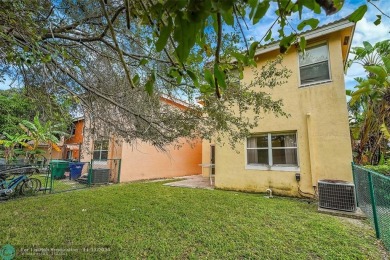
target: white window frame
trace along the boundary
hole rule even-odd
[[[93,144],[93,148],[92,159],[95,161],[107,161],[108,159],[109,144],[109,140],[95,140]],[[102,150],[102,146],[103,142],[104,142],[107,141],[108,145],[107,150]],[[107,152],[107,157],[106,159],[102,159],[101,156],[102,158],[102,152]],[[100,158],[96,159],[94,157],[95,152],[99,152],[99,157]],[[96,146],[96,142],[100,142],[100,145],[99,149],[95,149],[97,148]]]
[[[326,45],[327,49],[327,57],[328,65],[329,79],[313,82],[302,84],[301,81],[301,67],[299,57],[300,52],[297,52],[298,70],[298,75],[299,84],[300,88],[309,86],[332,82],[332,77],[330,61],[329,49],[329,45],[327,41],[323,41],[315,43],[314,43],[307,46],[306,49],[307,50]],[[309,65],[317,64],[315,63],[313,63]],[[309,66],[308,65],[304,65],[307,66]]]
[[[250,170],[276,171],[289,171],[300,172],[299,159],[298,138],[297,131],[285,131],[281,132],[274,132],[262,133],[254,134],[249,137],[245,139],[245,169]],[[264,136],[267,135],[268,148],[260,148],[261,149],[268,150],[268,160],[269,164],[248,164],[248,152],[247,154],[248,149],[254,149],[258,150],[259,148],[248,148],[247,146],[248,138],[259,136]],[[297,153],[297,165],[273,165],[272,150],[275,149],[287,149],[296,149]],[[272,142],[271,135],[282,135],[285,134],[296,134],[296,139],[297,147],[282,147],[272,148]]]

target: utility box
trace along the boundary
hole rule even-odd
[[[345,181],[337,180],[318,180],[319,203],[319,207],[324,208],[336,210],[355,212],[356,210],[355,193],[354,184]]]
[[[110,169],[92,169],[91,175],[90,178],[91,184],[108,184],[110,179]]]

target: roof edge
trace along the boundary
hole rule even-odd
[[[349,27],[355,27],[355,23],[350,21],[346,18],[334,22],[317,28],[316,29],[301,33],[299,36],[303,36],[307,40],[313,39],[324,35],[342,30]],[[279,49],[279,44],[280,40],[265,46],[264,47],[259,49],[255,51],[255,56],[272,51]]]

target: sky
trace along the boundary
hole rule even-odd
[[[377,26],[372,23],[377,19],[376,15],[381,14],[375,7],[368,3],[368,10],[362,20],[357,23],[354,36],[353,35],[352,47],[363,46],[363,41],[367,41],[373,44],[386,39],[390,39],[390,19],[382,15],[382,23]],[[243,31],[248,39],[253,38],[253,40],[260,40],[275,19],[275,15],[274,12],[277,6],[273,5],[260,23],[254,26],[250,26],[250,21],[246,21],[250,29]],[[319,25],[326,24],[343,18],[349,15],[361,5],[368,2],[362,0],[346,0],[342,9],[337,13],[333,15],[327,16],[322,11],[321,15],[314,16],[321,21]],[[354,63],[345,76],[346,89],[352,89],[356,84],[354,78],[359,77],[364,77],[366,74],[361,66]],[[388,15],[390,15],[390,0],[372,0],[372,2]],[[9,88],[10,80],[6,78],[4,82],[0,82],[0,89],[5,89]],[[298,23],[298,16],[294,16],[289,19],[293,25]],[[307,12],[303,14],[303,19],[311,18],[313,13]],[[275,27],[272,35],[277,35]]]
[[[378,18],[375,16],[380,14],[378,10],[372,6],[373,5],[368,4],[368,10],[365,16],[357,23],[352,43],[352,47],[363,46],[363,41],[367,41],[371,43],[371,44],[388,39],[390,39],[390,19],[382,15],[382,20],[381,24],[377,26],[372,23]],[[347,72],[345,77],[346,89],[352,89],[356,84],[354,78],[359,77],[364,77],[366,74],[363,67],[357,64],[353,64]],[[381,0],[379,1],[373,1],[373,3],[379,7],[382,11],[388,15],[390,15],[390,0]],[[353,1],[349,1],[345,5],[352,10],[365,1],[355,1],[359,3],[356,3]],[[342,11],[340,11],[347,14],[349,13]]]

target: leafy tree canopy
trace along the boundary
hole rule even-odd
[[[23,120],[32,120],[38,111],[40,114],[40,120],[45,122],[47,121],[60,122],[67,126],[71,121],[71,116],[68,111],[69,110],[67,102],[57,99],[55,95],[41,92],[41,89],[21,88],[23,89],[18,89],[0,90],[0,135],[5,132],[13,135],[22,131],[19,125]]]
[[[384,40],[373,45],[365,40],[362,46],[356,47],[352,49],[353,58],[349,62],[350,64],[355,63],[360,64],[367,71],[367,78],[356,78],[357,84],[353,91],[348,90],[347,93],[351,98],[348,104],[350,115],[350,125],[353,142],[352,144],[355,156],[355,162],[362,164],[373,164],[384,163],[386,157],[390,157],[388,144],[390,140],[390,46],[390,40]]]
[[[280,58],[264,67],[256,70],[257,76],[250,84],[236,84],[241,77],[244,66],[257,66],[254,57],[260,42],[247,42],[243,34],[243,26],[247,23],[258,24],[270,10],[275,7],[275,21],[265,33],[263,39],[267,42],[280,38],[280,49],[283,54],[291,45],[300,41],[301,48],[305,47],[305,40],[297,37],[300,31],[317,28],[319,22],[317,18],[303,19],[302,12],[315,14],[323,12],[330,15],[342,8],[343,0],[267,0],[263,1],[253,0],[147,0],[82,0],[78,1],[68,0],[57,1],[43,0],[1,0],[0,21],[0,39],[1,71],[7,70],[12,72],[28,86],[33,86],[66,98],[81,106],[97,129],[117,134],[129,141],[139,138],[160,147],[183,136],[190,137],[200,136],[205,138],[229,136],[231,144],[249,133],[249,129],[257,125],[257,121],[245,116],[249,110],[271,112],[283,116],[281,101],[272,99],[264,88],[255,90],[252,86],[275,87],[284,83],[290,73],[281,64]],[[165,108],[158,99],[162,96],[185,98],[190,102],[188,111],[176,111]],[[368,7],[363,4],[349,18],[352,22],[361,19]],[[295,28],[287,18],[297,15],[301,21]],[[205,105],[201,108],[192,101],[197,97],[201,97]],[[278,26],[278,35],[272,35],[271,28]]]

